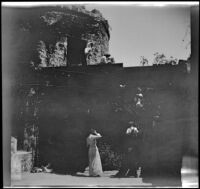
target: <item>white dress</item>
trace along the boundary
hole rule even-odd
[[[89,147],[88,156],[89,154],[89,175],[92,176],[101,176],[103,172],[102,167],[99,151],[96,145],[96,139],[100,138],[102,136],[99,134],[96,135],[90,134],[87,139],[87,144]]]

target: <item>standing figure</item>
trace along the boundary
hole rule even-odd
[[[119,171],[115,176],[115,177],[132,176],[137,177],[137,170],[139,169],[140,165],[140,147],[141,149],[139,142],[141,140],[137,140],[140,138],[138,128],[134,125],[132,121],[129,122],[130,126],[131,127],[128,127],[125,134],[124,147],[124,157],[122,160],[122,165]]]
[[[96,132],[96,130],[92,129],[91,128],[89,136],[87,138],[87,146],[89,146],[88,157],[89,155],[89,175],[92,176],[101,176],[103,172],[102,167],[99,151],[96,144],[96,139],[98,139],[102,137],[99,133]]]

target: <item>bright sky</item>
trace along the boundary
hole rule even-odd
[[[115,4],[106,2],[99,2],[95,4],[91,2],[81,2],[88,5],[86,5],[87,10],[98,9],[108,21],[112,29],[111,31],[110,46],[110,53],[115,59],[116,63],[123,63],[124,67],[131,66],[139,66],[141,56],[146,57],[151,64],[153,60],[153,55],[155,52],[164,53],[168,57],[172,56],[179,59],[187,59],[190,54],[190,46],[186,46],[190,41],[190,8],[191,4],[196,4],[196,2],[190,3],[191,2],[174,3],[179,5],[164,6],[164,2],[153,3],[157,7],[147,6],[149,4],[144,2],[139,2],[139,4],[144,6],[138,6],[138,2],[134,3],[132,2],[116,2]],[[41,5],[52,4],[67,4],[62,2],[49,2],[45,3],[43,2],[37,3],[31,2],[11,3],[15,6],[20,6],[21,4],[31,6],[37,4]],[[74,3],[81,4],[78,2],[72,2]],[[150,5],[152,5],[151,1]]]
[[[141,56],[146,57],[151,64],[153,60],[153,54],[156,52],[164,53],[168,57],[172,56],[179,59],[187,59],[190,54],[190,44],[188,47],[187,45],[190,40],[190,10],[188,6],[186,7],[181,6],[177,7],[170,6],[166,7],[141,7],[134,5],[125,6],[119,5],[106,6],[98,5],[95,6],[91,5],[86,6],[89,10],[95,8],[101,11],[103,15],[108,21],[112,29],[111,31],[110,48],[110,54],[114,57],[116,62],[124,62],[124,67],[129,66],[139,66]]]

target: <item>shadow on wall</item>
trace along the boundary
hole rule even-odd
[[[109,124],[106,124],[106,121],[100,121],[93,118],[83,113],[77,113],[69,116],[67,120],[60,119],[55,117],[51,118],[47,117],[45,118],[41,118],[39,128],[40,126],[39,145],[39,158],[40,160],[39,165],[47,165],[49,162],[55,173],[66,174],[74,174],[77,172],[84,172],[86,167],[88,166],[88,149],[86,146],[86,139],[90,128],[94,128],[98,130],[103,136],[101,140],[97,142],[99,149],[104,170],[108,170],[119,169],[121,161],[121,156],[119,150],[117,152],[116,148],[118,142],[117,131],[114,135],[112,131],[106,130],[105,126],[113,128],[113,125]],[[112,141],[115,140],[115,142]]]

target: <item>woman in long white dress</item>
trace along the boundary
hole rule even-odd
[[[89,175],[92,176],[102,176],[103,171],[102,168],[101,160],[100,156],[99,151],[96,144],[96,139],[98,139],[102,137],[99,133],[95,132],[97,131],[93,129],[91,129],[91,131],[88,137],[87,138],[87,146],[89,146],[88,157],[89,155]]]

